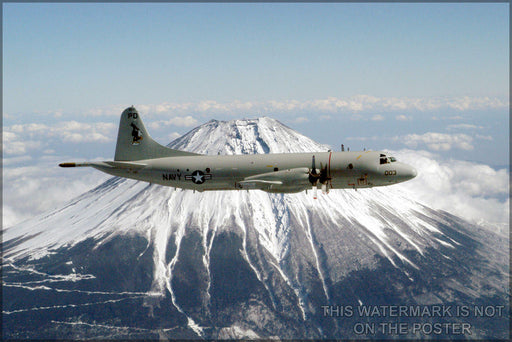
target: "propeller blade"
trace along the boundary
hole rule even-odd
[[[325,183],[330,180],[330,179],[329,175],[328,177],[327,164],[324,166],[321,162],[320,164],[321,168],[320,169],[319,179],[320,183],[324,184]]]
[[[312,159],[312,167],[310,171],[309,172],[309,181],[312,185],[316,185],[320,176],[317,171],[315,164],[315,157],[313,154]]]
[[[325,194],[327,193],[327,187],[326,183],[322,183],[322,193]]]
[[[317,199],[317,186],[315,185],[314,184],[312,188],[313,194],[313,198],[316,199]]]

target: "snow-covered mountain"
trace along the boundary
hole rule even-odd
[[[260,191],[193,192],[117,178],[112,179],[61,207],[3,231],[3,337],[14,338],[304,338],[440,337],[432,332],[408,330],[405,335],[381,330],[358,333],[359,323],[406,322],[409,329],[417,322],[471,325],[471,336],[443,330],[442,338],[508,338],[508,241],[446,212],[433,210],[413,200],[394,186],[362,190],[335,190],[314,200],[310,194],[270,194]],[[230,154],[326,151],[328,147],[319,144],[270,118],[223,122],[212,120],[171,143],[169,147],[206,154]],[[470,308],[468,317],[455,314],[429,317],[403,316],[392,318],[373,315],[338,315],[340,307],[351,308],[356,314],[361,307],[390,306],[420,308]],[[501,315],[479,317],[474,306],[503,310]]]

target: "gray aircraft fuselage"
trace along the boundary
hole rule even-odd
[[[408,165],[398,162],[387,162],[380,165],[380,155],[385,153],[371,151],[363,152],[328,152],[306,153],[239,155],[205,156],[194,156],[172,157],[136,161],[147,166],[137,169],[133,167],[121,168],[114,168],[107,164],[94,163],[92,166],[102,171],[114,175],[174,187],[200,191],[207,190],[233,190],[257,188],[257,183],[250,184],[251,177],[269,181],[280,180],[283,185],[269,183],[271,191],[273,186],[279,192],[297,192],[310,188],[311,184],[307,183],[308,168],[311,164],[314,155],[316,165],[326,165],[330,181],[330,189],[361,188],[389,185],[409,180],[416,176],[416,171]]]
[[[330,189],[363,188],[390,185],[411,179],[416,176],[416,170],[408,165],[397,161],[382,151],[289,153],[242,155],[203,155],[171,149],[158,144],[149,136],[139,115],[135,108],[131,107],[122,112],[114,161],[74,163],[61,163],[61,167],[90,166],[112,175],[168,186],[199,191],[220,190],[261,189],[268,192],[287,193],[299,192],[311,188],[316,189],[319,185],[326,193]]]

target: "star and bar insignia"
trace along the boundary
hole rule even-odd
[[[199,170],[195,170],[191,175],[187,175],[185,176],[185,180],[192,180],[193,183],[198,184],[202,184],[206,181],[204,180],[208,180],[212,179],[212,175],[210,174],[205,174],[201,171]]]

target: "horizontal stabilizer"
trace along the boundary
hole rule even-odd
[[[107,164],[115,168],[126,169],[141,169],[147,166],[146,164],[140,163],[130,162],[110,161],[105,161],[104,164]]]
[[[141,169],[147,166],[146,164],[133,162],[108,161],[102,161],[100,162],[83,162],[79,163],[69,162],[59,164],[60,167],[89,167],[104,168],[127,169],[136,170]]]

